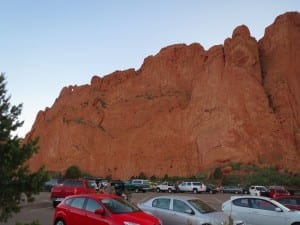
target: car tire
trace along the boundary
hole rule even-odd
[[[193,193],[196,194],[198,193],[197,189],[193,189]]]
[[[55,224],[56,225],[65,225],[65,224],[64,220],[60,219],[56,221]]]
[[[168,190],[168,193],[172,193],[172,189],[170,187]]]
[[[159,193],[160,192],[160,188],[156,188],[156,192]]]
[[[135,190],[135,193],[138,193],[139,191],[139,189],[137,187]]]

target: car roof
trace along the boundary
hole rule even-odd
[[[78,194],[69,196],[66,198],[79,197],[88,197],[98,199],[102,200],[101,199],[109,198],[113,198],[117,199],[120,198],[120,197],[114,194],[107,194],[93,193],[90,193],[86,194]]]
[[[176,199],[185,200],[200,199],[201,201],[201,199],[195,196],[190,195],[192,196],[184,195],[177,194],[175,195],[163,195],[155,197],[154,197],[151,199],[164,198]]]
[[[231,196],[230,199],[233,200],[241,198],[246,198],[259,199],[268,200],[272,200],[272,198],[268,197],[260,196],[246,195],[234,195],[236,196]]]

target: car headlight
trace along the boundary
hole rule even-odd
[[[132,222],[126,221],[124,221],[124,225],[140,225],[140,224]]]

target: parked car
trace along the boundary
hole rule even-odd
[[[57,185],[52,188],[51,191],[50,198],[52,201],[54,209],[65,197],[66,197],[71,195],[89,193],[96,193],[96,191],[95,187],[91,187],[88,180],[84,179],[66,179],[61,185]]]
[[[53,186],[54,187],[56,185],[61,184],[63,181],[63,179],[53,178],[49,180],[50,181],[45,182],[44,186],[44,190],[47,191],[49,191],[50,192]]]
[[[242,194],[243,192],[243,188],[238,186],[224,186],[220,188],[220,192],[223,193],[227,193],[238,194]]]
[[[297,210],[300,211],[300,196],[290,195],[292,196],[279,196],[275,198],[275,200],[284,205],[288,208],[293,210]]]
[[[165,181],[159,184],[155,187],[156,192],[167,192],[171,193],[172,192],[176,192],[177,190],[177,189],[174,183],[168,182],[169,181]]]
[[[281,196],[289,196],[290,194],[284,187],[280,186],[270,186],[269,189],[269,197],[274,198]]]
[[[233,218],[243,220],[245,224],[256,225],[296,225],[300,224],[300,215],[297,211],[293,211],[276,201],[268,197],[256,196],[244,195],[246,196],[233,196],[227,201],[222,204],[222,210]]]
[[[162,225],[161,221],[154,216],[144,212],[132,204],[120,197],[116,195],[100,194],[83,194],[81,195],[76,195],[70,196],[66,198],[56,207],[54,215],[54,225],[76,225],[80,224],[89,225],[99,224],[122,225],[133,225],[137,224],[150,225]]]
[[[129,191],[139,192],[143,192],[150,191],[151,190],[149,180],[141,179],[133,179],[126,181],[124,184],[125,189],[127,189]]]
[[[206,192],[211,194],[215,194],[215,193],[219,192],[219,190],[215,185],[211,184],[206,184]]]
[[[160,218],[164,225],[172,225],[195,224],[199,224],[220,225],[227,224],[229,217],[222,212],[218,212],[200,199],[194,196],[189,196],[177,194],[175,195],[166,195],[162,196],[154,197],[144,202],[138,203],[138,207],[143,210],[152,214]],[[243,225],[244,223],[241,221],[235,221],[234,225],[235,224]]]
[[[187,181],[180,183],[178,186],[178,190],[181,192],[193,192],[194,194],[202,192],[206,192],[206,185],[201,182],[197,181]]]
[[[256,185],[252,185],[249,187],[249,191],[250,195],[257,196],[264,196],[268,197],[269,195],[269,189],[267,187],[263,186]]]

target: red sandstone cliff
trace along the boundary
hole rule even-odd
[[[300,13],[290,12],[278,17],[273,24],[266,29],[264,37],[258,41],[250,35],[248,28],[244,25],[237,27],[233,32],[232,37],[225,40],[224,45],[215,46],[206,51],[197,43],[189,45],[177,44],[162,49],[157,55],[147,57],[139,70],[129,69],[125,71],[117,71],[102,78],[94,75],[90,85],[64,87],[52,107],[39,112],[31,131],[27,134],[26,139],[36,136],[40,137],[40,151],[30,162],[31,169],[35,169],[44,164],[48,170],[62,171],[71,165],[76,164],[83,170],[96,175],[111,176],[124,179],[142,172],[149,176],[177,175],[182,176],[191,175],[218,165],[224,161],[264,163],[299,172],[300,146],[300,70],[299,64],[300,54]]]

